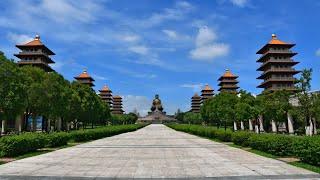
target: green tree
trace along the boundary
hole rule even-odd
[[[251,120],[255,117],[254,102],[255,104],[255,97],[245,91],[241,90],[240,89],[239,96],[239,100],[238,100],[236,105],[235,106],[236,116],[236,120],[241,122],[242,123]]]
[[[48,120],[48,124],[49,126],[52,119],[54,121],[52,122],[57,122],[58,126],[57,125],[57,130],[61,131],[61,127],[62,119],[65,119],[68,115],[69,112],[67,110],[68,104],[68,100],[70,97],[69,89],[70,87],[70,83],[62,77],[62,76],[55,72],[51,72],[53,73],[46,73],[44,79],[42,83],[43,88],[46,90],[46,97],[45,95],[47,106],[48,104],[48,111],[44,112],[42,115],[46,116]]]
[[[259,95],[256,102],[256,112],[259,113],[255,115],[262,115],[263,117],[263,124],[267,131],[270,131],[270,125],[272,121],[272,120],[276,122],[278,127],[281,123],[286,123],[288,113],[292,108],[291,103],[290,105],[289,100],[291,93],[285,90],[281,90],[277,91],[266,91]]]
[[[206,124],[216,124],[218,127],[219,128],[221,124],[221,119],[218,118],[218,114],[217,112],[218,110],[217,101],[215,101],[216,97],[212,97],[212,98],[206,100],[203,104],[200,109],[200,113],[203,119]]]
[[[9,120],[15,120],[16,116],[23,113],[24,109],[26,105],[26,98],[24,94],[26,87],[23,82],[25,81],[25,77],[21,71],[14,62],[7,59],[1,51],[0,53],[0,80],[1,78],[0,85],[0,118],[2,115],[2,120],[8,121]]]
[[[46,73],[41,69],[36,67],[26,66],[25,66],[21,68],[21,69],[26,79],[24,83],[26,87],[25,95],[27,99],[27,104],[26,108],[27,118],[31,116],[33,120],[30,127],[32,131],[36,131],[36,125],[35,118],[42,115],[46,114],[46,112],[50,111],[50,106],[48,103],[48,96],[47,91],[43,84],[43,83],[46,77],[47,79]]]
[[[216,108],[217,118],[221,120],[224,124],[225,129],[226,131],[227,125],[231,125],[234,120],[235,120],[236,116],[235,105],[237,104],[238,100],[238,98],[236,94],[230,93],[218,93],[220,94],[216,95],[214,99]]]
[[[304,69],[301,74],[301,76],[298,80],[297,83],[297,87],[299,91],[296,95],[296,97],[298,100],[299,104],[299,108],[297,108],[298,112],[300,115],[300,117],[303,117],[305,124],[306,126],[307,124],[310,128],[313,127],[314,127],[315,121],[314,123],[312,119],[314,114],[312,113],[314,103],[313,100],[317,99],[312,96],[314,96],[313,94],[309,94],[310,89],[311,90],[312,70],[313,69]],[[311,134],[315,133],[315,129],[310,129]]]
[[[186,112],[188,113],[185,113],[184,117],[184,121],[185,123],[194,124],[202,124],[203,120],[200,113]]]

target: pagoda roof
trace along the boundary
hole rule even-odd
[[[239,77],[235,75],[231,73],[232,72],[228,69],[227,68],[225,72],[218,80],[220,81],[224,78],[236,78]]]
[[[39,35],[36,35],[34,39],[31,41],[25,44],[16,45],[16,47],[20,49],[26,47],[33,47],[38,46],[42,47],[46,49],[49,55],[55,55],[55,53],[53,52],[48,48],[41,42],[40,37]]]
[[[204,88],[203,87],[202,92],[205,91],[213,91],[213,90],[207,83]]]
[[[275,34],[272,34],[271,40],[256,53],[259,54],[264,54],[266,48],[272,46],[277,45],[275,46],[279,45],[282,46],[286,46],[290,48],[294,46],[295,46],[295,44],[289,43],[279,40]]]
[[[112,97],[114,98],[112,99],[122,99],[122,97],[118,95],[116,95]]]
[[[195,93],[192,97],[193,98],[200,98],[202,97],[197,94],[199,93]]]
[[[108,86],[106,85],[104,85],[102,89],[98,91],[103,92],[112,92]]]
[[[91,81],[95,81],[87,72],[87,70],[85,70],[78,76],[74,78],[77,79],[90,79]]]

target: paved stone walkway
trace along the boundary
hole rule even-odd
[[[190,178],[194,179],[198,178],[249,179],[315,179],[320,178],[318,174],[292,166],[280,161],[259,156],[239,149],[184,133],[175,131],[163,125],[150,125],[140,130],[94,141],[76,146],[59,150],[49,153],[8,163],[0,166],[0,179],[19,179],[23,176],[25,180],[38,178],[45,179],[79,179],[85,179],[124,178]]]

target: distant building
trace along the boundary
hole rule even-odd
[[[89,85],[91,87],[95,86],[94,85],[93,83],[95,80],[88,74],[86,68],[79,76],[75,77],[74,77],[79,83]]]
[[[53,52],[43,44],[40,40],[40,36],[36,34],[36,37],[31,41],[25,44],[20,45],[16,45],[16,47],[20,49],[22,51],[17,54],[13,55],[20,59],[20,61],[18,61],[18,65],[21,66],[29,65],[31,66],[38,67],[42,69],[47,72],[50,72],[55,71],[48,65],[55,63],[50,57],[51,55],[55,55],[55,53]]]
[[[201,100],[201,96],[199,96],[196,92],[193,97],[191,99],[191,112],[198,113],[200,112]]]
[[[121,96],[115,95],[117,96],[113,96],[113,103],[112,114],[123,114],[124,112],[122,108],[122,100]]]
[[[228,69],[226,69],[225,73],[217,80],[220,81],[219,85],[220,87],[218,91],[222,92],[226,92],[237,93],[237,89],[240,88],[237,86],[238,82],[237,80],[238,76],[232,74],[230,70]]]
[[[112,92],[107,85],[104,85],[102,89],[98,91],[100,92],[99,94],[102,100],[108,104],[110,109],[112,108],[113,100],[112,96]]]
[[[296,89],[294,85],[295,81],[294,75],[300,72],[294,69],[294,65],[300,63],[293,60],[292,61],[292,57],[298,54],[289,50],[296,44],[286,43],[278,39],[277,39],[276,35],[272,34],[272,39],[256,53],[263,55],[256,61],[262,63],[260,67],[256,70],[264,72],[256,79],[261,79],[265,80],[257,88],[264,88],[264,90],[270,90],[272,91],[285,89],[286,90],[295,91]]]
[[[214,91],[207,83],[205,86],[201,91],[201,103],[203,104],[205,100],[209,99],[209,98],[213,97],[214,93]]]

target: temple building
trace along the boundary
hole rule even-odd
[[[115,95],[117,96],[113,96],[113,101],[112,114],[123,114],[124,112],[122,108],[122,100],[121,96]]]
[[[147,116],[138,118],[137,122],[140,123],[155,123],[153,124],[163,123],[176,122],[177,120],[171,116],[167,115],[165,111],[163,111],[164,109],[163,105],[162,107],[162,102],[158,94],[156,94],[154,100],[153,98],[152,104],[150,110],[152,111],[148,112],[148,114]]]
[[[256,70],[264,72],[256,79],[261,79],[265,80],[257,88],[264,88],[264,90],[272,90],[270,91],[286,89],[285,90],[295,91],[296,89],[294,85],[295,81],[294,75],[300,72],[294,69],[294,65],[300,63],[295,61],[291,58],[298,53],[292,52],[290,49],[296,44],[287,43],[282,41],[277,38],[275,34],[272,34],[272,37],[270,41],[257,52],[257,54],[261,54],[261,57],[256,61],[263,64]]]
[[[102,100],[108,104],[110,109],[112,108],[113,100],[112,96],[112,92],[107,85],[104,85],[102,89],[98,91],[100,92],[99,94]]]
[[[193,97],[191,99],[191,112],[195,113],[199,113],[200,112],[201,100],[201,96],[199,96],[196,92]]]
[[[91,87],[95,86],[94,85],[93,83],[95,80],[88,74],[86,68],[79,76],[75,77],[74,77],[79,83],[89,85]]]
[[[48,65],[54,63],[55,63],[50,57],[51,55],[55,55],[55,53],[53,52],[43,44],[40,40],[40,36],[36,34],[35,39],[25,44],[20,45],[16,45],[16,47],[20,49],[22,51],[17,54],[13,55],[20,59],[21,60],[17,62],[19,66],[29,65],[41,68],[42,69],[47,72],[50,72],[55,71]]]
[[[237,93],[237,89],[239,88],[237,85],[238,83],[237,78],[239,77],[231,73],[232,72],[228,69],[226,69],[225,73],[217,80],[220,81],[219,85],[220,87],[218,91],[222,92],[226,92]]]
[[[201,100],[203,104],[204,102],[204,101],[212,97],[213,97],[214,93],[214,91],[207,83],[205,86],[201,91]]]

